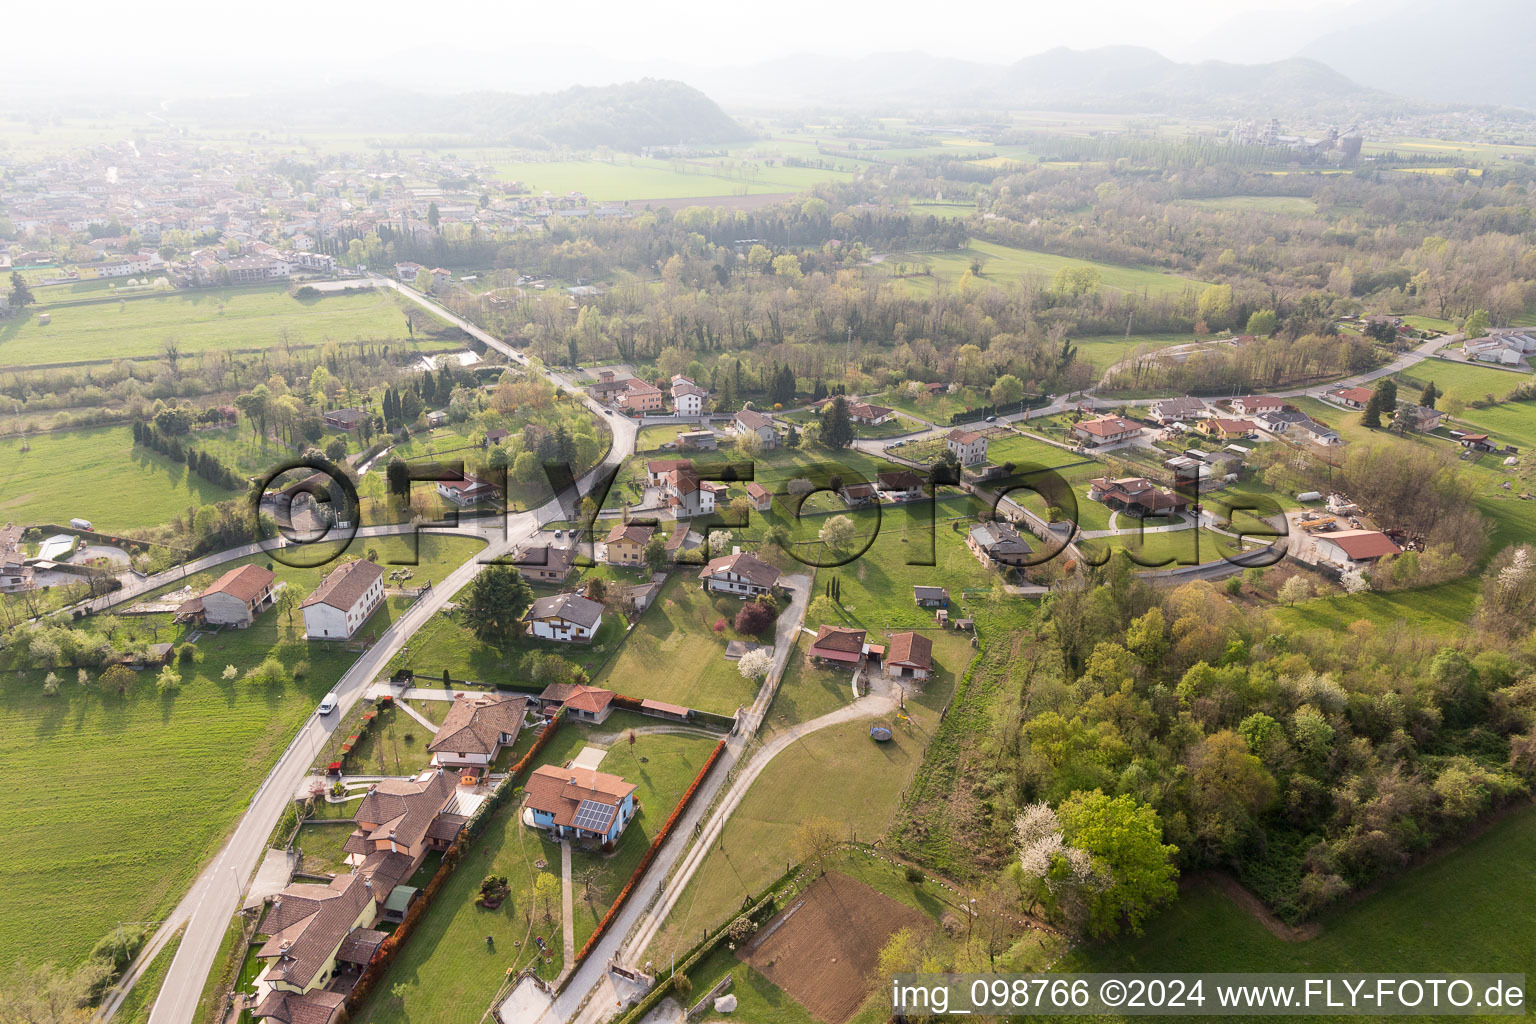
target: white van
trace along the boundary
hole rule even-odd
[[[328,715],[336,710],[339,702],[339,697],[334,691],[326,695],[318,706],[318,713],[323,716]]]

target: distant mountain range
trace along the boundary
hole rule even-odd
[[[1179,63],[1144,47],[1117,46],[1086,50],[1058,48],[1005,65],[941,58],[922,53],[887,53],[854,60],[798,55],[724,72],[702,72],[689,76],[706,91],[728,103],[793,103],[848,107],[887,104],[919,104],[935,108],[965,107],[1127,111],[1184,109],[1226,114],[1253,110],[1384,99],[1319,62],[1294,58],[1252,65],[1219,62]]]
[[[276,130],[292,130],[314,125],[347,124],[359,132],[461,134],[489,143],[534,147],[565,146],[583,150],[603,145],[630,152],[653,145],[722,143],[744,139],[749,134],[704,93],[682,82],[654,78],[612,85],[575,87],[556,92],[531,95],[486,91],[453,95],[421,93],[356,86],[305,93],[302,97],[290,94],[179,100],[166,105],[170,117],[216,118],[254,124],[271,123]]]

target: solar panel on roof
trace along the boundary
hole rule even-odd
[[[583,800],[578,806],[573,821],[575,827],[598,833],[606,832],[616,812],[616,808],[594,800]]]

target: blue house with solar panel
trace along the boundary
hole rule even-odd
[[[578,766],[543,765],[532,773],[525,788],[524,819],[527,824],[547,830],[553,840],[573,840],[580,845],[611,849],[640,808],[635,798],[636,787],[617,776]]]

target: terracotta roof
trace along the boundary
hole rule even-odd
[[[743,409],[735,414],[734,420],[742,426],[755,431],[767,426],[771,427],[772,421],[755,410]]]
[[[384,569],[368,559],[357,559],[345,563],[331,572],[302,604],[301,609],[323,604],[346,611],[355,606],[373,584],[383,576]]]
[[[425,835],[432,822],[454,794],[454,784],[448,775],[436,770],[424,779],[387,779],[374,784],[354,814],[354,821],[375,825],[374,829],[362,828],[370,840],[377,841],[393,838],[397,845],[407,848],[415,846]]]
[[[745,485],[745,489],[748,495],[755,500],[761,501],[765,498],[771,498],[771,492],[766,488],[755,482],[749,482]]]
[[[1240,404],[1249,409],[1283,408],[1285,403],[1282,399],[1268,396],[1253,396],[1249,395],[1231,399],[1228,404],[1233,406]]]
[[[259,566],[249,564],[229,570],[203,592],[204,597],[213,593],[225,593],[247,602],[254,600],[272,584],[275,579],[273,572]]]
[[[646,465],[648,473],[655,474],[666,474],[680,468],[692,468],[692,462],[688,459],[659,459],[648,461]]]
[[[700,579],[732,572],[757,586],[770,587],[776,585],[781,575],[780,570],[747,552],[740,552],[712,559],[699,573]]]
[[[1402,549],[1385,534],[1377,531],[1361,530],[1349,530],[1317,535],[1320,540],[1326,540],[1336,545],[1352,560],[1376,558],[1397,553]]]
[[[925,670],[932,669],[932,639],[925,635],[909,631],[895,634],[890,637],[889,651],[886,660],[887,664],[894,663],[913,666]]]
[[[865,630],[823,625],[819,629],[811,648],[856,654],[862,653],[866,634]]]
[[[367,965],[387,937],[387,933],[367,928],[357,928],[345,937],[337,953],[337,959],[342,962],[360,965]]]
[[[1217,430],[1224,433],[1245,433],[1252,430],[1257,426],[1252,421],[1245,419],[1234,419],[1218,417],[1214,417],[1204,421],[1205,424],[1209,424]]]
[[[656,527],[648,524],[632,523],[616,523],[605,539],[606,543],[612,544],[622,540],[627,540],[642,547],[648,543],[656,531]]]
[[[301,995],[273,988],[251,1012],[256,1018],[269,1018],[289,1024],[331,1024],[340,1018],[345,1001],[343,994],[322,989]]]
[[[301,988],[309,986],[329,962],[343,940],[373,898],[370,879],[357,872],[338,876],[329,885],[307,884],[290,885],[279,894],[262,927],[270,936],[257,953],[258,958],[272,960],[267,972],[269,979],[283,981]]]
[[[909,470],[883,472],[877,473],[877,482],[880,489],[885,490],[903,490],[920,489],[925,483],[924,478]]]
[[[557,701],[565,706],[595,714],[600,712],[611,703],[615,695],[613,691],[584,684],[557,683],[549,685],[540,695],[541,701],[550,702]]]
[[[972,445],[984,439],[984,435],[978,432],[954,429],[947,436],[947,440],[963,445]]]
[[[616,809],[637,788],[618,776],[578,767],[561,767],[557,765],[542,765],[529,776],[526,786],[526,806],[552,814],[557,825],[574,826],[577,808],[586,800]]]
[[[1095,436],[1107,436],[1115,434],[1135,431],[1140,429],[1140,425],[1123,417],[1109,415],[1078,423],[1076,429],[1084,430]]]
[[[1368,403],[1374,395],[1375,391],[1362,387],[1357,386],[1337,390],[1331,393],[1342,399],[1363,404]]]
[[[484,693],[471,695],[459,695],[454,701],[428,748],[433,753],[443,750],[465,754],[492,754],[501,743],[500,736],[509,735],[515,739],[521,728],[527,702],[526,697]]]

